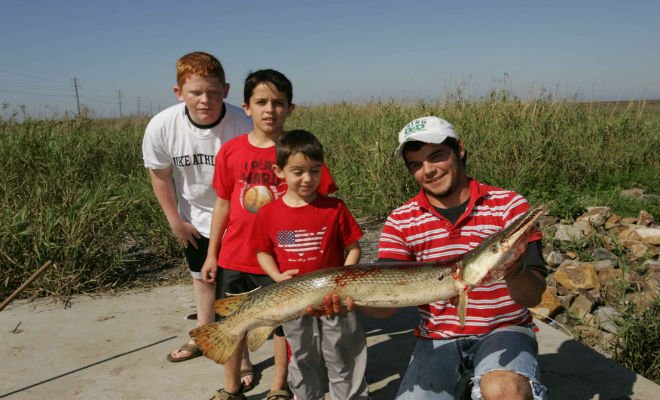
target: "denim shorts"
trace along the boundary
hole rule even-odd
[[[472,399],[478,400],[482,398],[479,385],[482,376],[489,371],[500,370],[513,371],[529,379],[535,400],[547,400],[547,389],[540,382],[540,372],[537,359],[538,349],[534,331],[529,327],[511,326],[494,330],[485,336],[473,336],[442,340],[418,339],[408,367],[400,385],[396,400],[412,399],[445,400],[460,398],[461,394],[460,382],[463,375],[471,372],[475,375],[472,379],[473,388],[471,394]]]

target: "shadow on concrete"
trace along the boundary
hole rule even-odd
[[[370,386],[372,398],[376,400],[392,400],[396,394],[401,380],[404,374],[415,343],[415,338],[411,331],[418,324],[419,315],[415,307],[401,308],[394,317],[382,320],[360,317],[367,337],[368,345],[368,361],[366,375],[367,380]]]
[[[539,356],[541,371],[541,380],[548,387],[550,400],[561,399],[585,400],[597,398],[601,400],[620,400],[631,399],[634,392],[634,384],[638,376],[632,371],[607,358],[579,342],[571,339],[563,342],[555,353],[543,354]]]

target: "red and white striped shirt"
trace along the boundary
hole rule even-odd
[[[470,179],[470,199],[465,211],[454,224],[439,214],[429,202],[423,191],[392,212],[385,223],[379,242],[379,258],[409,261],[449,260],[470,251],[489,236],[501,230],[529,208],[527,200],[515,192],[486,185]],[[446,300],[419,306],[422,319],[415,334],[421,338],[440,339],[471,335],[482,335],[500,327],[514,325],[526,326],[532,324],[532,316],[528,309],[512,301],[504,279],[493,283],[473,288],[468,294],[469,299],[465,327],[460,327],[456,307]],[[541,232],[536,232],[529,241],[541,240]]]

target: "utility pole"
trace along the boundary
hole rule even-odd
[[[138,97],[137,100],[137,111],[138,117],[141,116],[140,103],[140,97]]]
[[[78,88],[78,84],[77,77],[74,76],[74,85],[76,98],[78,113],[78,117],[81,117],[81,110],[80,106]]]
[[[119,90],[118,93],[118,97],[119,113],[119,117],[122,118],[122,107],[121,94],[121,90]]]

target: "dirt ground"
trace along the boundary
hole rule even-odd
[[[191,285],[187,283],[97,297],[79,296],[64,304],[45,299],[33,302],[15,301],[0,313],[0,352],[5,356],[0,365],[0,398],[17,399],[208,399],[214,391],[222,386],[222,367],[203,357],[177,364],[166,361],[166,354],[188,340],[187,332],[194,327],[194,322],[184,318],[194,310]],[[615,363],[546,324],[539,323],[540,360],[542,381],[550,390],[550,399],[660,399],[660,386]],[[388,320],[362,319],[367,334],[369,359],[367,375],[373,400],[393,399],[415,340],[410,330],[417,322],[417,311],[407,307]],[[251,356],[262,376],[257,387],[248,393],[249,400],[263,399],[269,388],[273,367],[271,343],[267,343]]]

